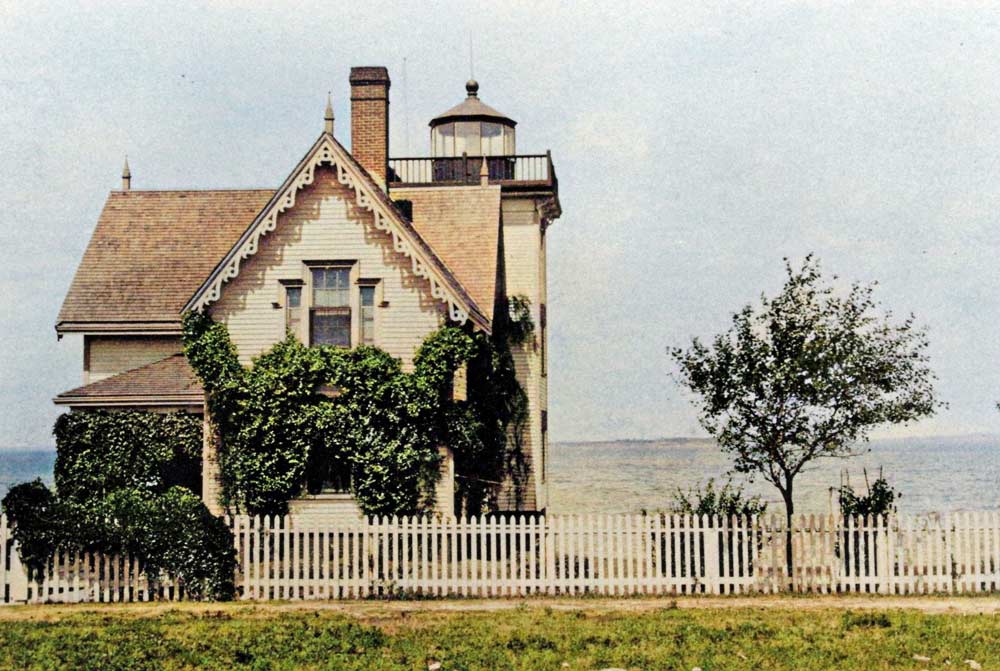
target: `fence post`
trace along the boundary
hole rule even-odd
[[[892,515],[879,515],[879,521],[884,521],[885,541],[885,558],[884,567],[885,575],[884,582],[886,594],[893,594],[895,581],[895,546],[893,529],[894,525],[894,520]]]
[[[702,535],[705,549],[704,557],[705,571],[704,577],[707,593],[719,594],[719,527],[716,516],[701,516]]]

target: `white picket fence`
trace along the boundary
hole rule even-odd
[[[353,599],[416,595],[490,597],[547,594],[715,594],[787,592],[960,593],[1000,591],[1000,511],[912,517],[834,519],[829,516],[799,516],[791,532],[794,572],[790,577],[785,567],[786,536],[783,517],[717,519],[674,515],[561,515],[545,517],[417,518],[359,520],[353,524],[327,525],[302,516],[231,519],[238,559],[237,590],[242,599]],[[183,599],[184,587],[167,580],[149,581],[135,562],[126,557],[60,555],[54,558],[40,583],[27,579],[4,520],[0,520],[3,602],[100,602]]]

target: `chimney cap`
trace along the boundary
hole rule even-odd
[[[390,80],[387,68],[383,66],[357,66],[350,69],[349,83],[352,85],[381,84],[390,85]]]

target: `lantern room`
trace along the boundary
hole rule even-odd
[[[465,101],[433,119],[430,123],[431,133],[431,150],[433,158],[445,158],[467,156],[512,156],[516,154],[515,137],[516,122],[479,100],[478,95],[479,84],[474,80],[469,80],[466,85],[467,97]]]

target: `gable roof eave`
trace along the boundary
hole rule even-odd
[[[294,206],[298,191],[313,183],[316,168],[329,163],[334,169],[339,183],[353,190],[357,205],[374,213],[374,227],[391,235],[393,250],[411,259],[411,269],[414,274],[429,280],[432,297],[447,304],[449,318],[460,324],[470,319],[477,328],[491,332],[491,321],[459,282],[366,171],[330,133],[323,132],[257,216],[185,305],[184,311],[202,310],[220,298],[223,285],[238,276],[243,261],[257,253],[261,237],[276,229],[279,214]]]

